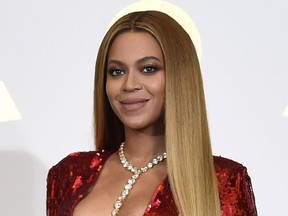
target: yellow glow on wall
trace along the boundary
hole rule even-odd
[[[287,105],[283,113],[284,118],[285,117],[288,117],[288,105]]]
[[[21,116],[15,104],[6,87],[5,86],[3,81],[0,81],[0,122],[11,121],[21,119]]]

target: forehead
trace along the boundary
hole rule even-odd
[[[117,36],[112,43],[108,53],[108,59],[114,58],[127,59],[125,58],[133,59],[142,58],[145,56],[155,56],[163,61],[163,57],[161,48],[157,41],[151,34],[147,32],[130,31],[128,32],[124,32]]]

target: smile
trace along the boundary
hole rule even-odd
[[[133,100],[126,100],[120,101],[120,103],[125,110],[130,112],[137,111],[145,106],[149,100],[147,99],[137,99]]]

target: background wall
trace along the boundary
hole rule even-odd
[[[52,0],[48,1],[34,0],[0,0],[0,80],[3,80],[14,99],[23,117],[20,121],[0,123],[0,203],[1,215],[9,216],[20,215],[34,216],[45,215],[46,174],[49,168],[70,152],[93,149],[92,126],[92,96],[95,58],[100,41],[104,34],[106,27],[116,12],[134,1],[130,0],[115,1],[111,0],[102,1],[82,0]],[[259,216],[285,215],[287,203],[288,162],[287,155],[288,133],[288,119],[281,116],[288,101],[288,45],[287,41],[288,3],[284,0],[253,0],[231,1],[227,0],[209,1],[170,0],[187,11],[192,16],[202,35],[203,47],[202,69],[206,87],[208,109],[214,154],[231,158],[246,165],[253,182]]]

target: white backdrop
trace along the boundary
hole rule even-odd
[[[113,16],[121,9],[134,1],[130,0],[117,1],[113,0],[98,1],[86,0],[37,0],[0,0],[0,80],[3,80],[14,99],[23,117],[20,121],[0,123],[0,203],[1,215],[10,216],[20,215],[31,216],[45,215],[46,174],[49,168],[70,152],[93,149],[92,126],[92,102],[94,67],[97,50],[106,28]],[[183,8],[192,16],[200,31],[203,43],[202,67],[206,90],[209,119],[213,145],[215,155],[220,155],[231,158],[246,165],[252,179],[259,215],[264,216],[287,216],[288,172],[287,166],[288,120],[281,115],[288,102],[288,28],[288,4],[286,0],[250,0],[234,1],[228,0],[208,1],[170,0]]]

